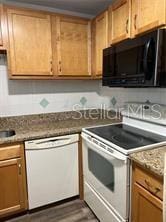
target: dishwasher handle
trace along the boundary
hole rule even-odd
[[[78,134],[73,134],[75,135],[71,135],[55,137],[44,139],[28,141],[25,142],[25,150],[40,150],[51,149],[60,147],[65,146],[78,142],[79,138],[78,139]]]
[[[40,144],[47,146],[47,144],[57,142],[63,142],[64,144],[72,142],[71,141],[71,139],[69,138],[62,138],[64,139],[58,138],[56,139],[55,137],[54,139],[50,139],[46,141],[42,141],[36,142],[37,145],[41,145]]]

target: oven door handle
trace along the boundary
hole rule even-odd
[[[114,158],[125,162],[126,164],[127,162],[127,158],[125,155],[123,158],[122,154],[118,153],[120,154],[116,153],[116,154],[110,152],[103,148],[99,145],[94,142],[93,141],[95,139],[90,140],[83,134],[81,134],[82,138],[87,142],[92,145],[90,148],[91,149],[92,149],[97,152],[97,150],[101,151]],[[94,148],[92,147],[96,147],[96,149]]]

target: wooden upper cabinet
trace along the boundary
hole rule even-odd
[[[109,23],[111,23],[111,43],[113,44],[119,42],[128,38],[130,38],[131,20],[131,0],[117,0],[110,6],[109,10],[109,14],[112,13],[109,16]]]
[[[92,24],[92,44],[92,63],[94,63],[94,66],[93,71],[95,75],[100,75],[102,74],[103,58],[103,49],[108,47],[108,11],[105,11],[105,12],[96,17]]]
[[[53,56],[57,58],[55,58],[53,64],[53,72],[58,74],[60,76],[69,76],[73,77],[89,76],[91,75],[91,63],[90,56],[91,58],[90,49],[91,38],[90,33],[90,24],[89,20],[81,19],[68,16],[52,16],[52,36],[53,52]]]
[[[164,0],[132,0],[132,29],[133,35],[137,35],[145,32],[162,26],[165,25],[166,21],[166,1]]]
[[[8,26],[9,40],[9,69],[11,76],[27,76],[52,76],[52,58],[51,35],[51,27],[50,16],[44,13],[28,10],[12,9],[8,8],[7,11]]]
[[[6,50],[7,48],[7,29],[6,18],[3,5],[0,4],[0,50],[3,49],[1,50]]]
[[[0,5],[0,47],[3,46],[3,42],[2,33],[2,5]]]

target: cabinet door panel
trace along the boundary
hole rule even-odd
[[[115,1],[111,7],[111,16],[112,32],[111,39],[112,44],[119,42],[128,38],[130,38],[130,23],[131,5],[131,1],[129,0],[117,0],[119,1]]]
[[[133,11],[132,16],[133,24],[134,34],[140,34],[146,31],[165,25],[165,18],[166,12],[165,0],[133,0]]]
[[[58,47],[58,71],[59,75],[68,76],[87,76],[91,74],[90,71],[90,25],[89,21],[87,21],[79,19],[73,19],[66,17],[59,17],[57,20],[57,25]]]
[[[40,75],[52,75],[51,68],[52,57],[51,40],[51,31],[50,16],[43,13],[34,12],[8,9],[7,12],[8,19],[9,39],[10,45],[9,49],[10,55],[10,71],[12,75],[20,75],[24,76],[29,75],[33,76]]]
[[[21,158],[17,158],[19,159],[13,159],[4,161],[0,161],[0,179],[1,177],[0,184],[0,189],[1,193],[0,198],[0,217],[6,214],[19,211],[20,210],[25,208],[24,191],[23,179],[22,168],[22,163]]]
[[[108,47],[108,13],[107,11],[105,12],[96,18],[95,27],[96,25],[95,42],[95,48],[96,66],[96,75],[101,75],[102,73],[103,53],[103,49],[107,47]]]
[[[162,202],[161,200],[157,198],[145,189],[136,183],[134,183],[133,188],[134,194],[133,199],[132,218],[132,222],[148,222],[146,221],[155,222],[162,222]]]

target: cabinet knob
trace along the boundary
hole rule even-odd
[[[146,179],[144,180],[147,186],[149,191],[153,194],[155,195],[160,192],[161,192],[161,189],[159,187],[155,187]]]

